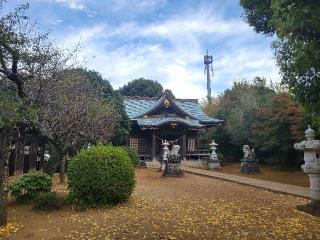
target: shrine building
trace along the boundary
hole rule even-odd
[[[219,125],[223,121],[207,116],[202,110],[197,99],[173,99],[166,93],[165,93],[159,97],[134,97],[124,96],[125,110],[130,119],[132,128],[127,140],[127,145],[135,149],[139,153],[140,157],[146,160],[155,160],[161,156],[162,147],[161,146],[163,140],[169,141],[173,144],[177,144],[181,146],[180,153],[183,160],[197,150],[197,138],[199,131]]]

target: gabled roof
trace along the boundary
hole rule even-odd
[[[208,116],[203,112],[199,104],[197,99],[173,99],[168,96],[164,93],[163,95],[157,98],[137,97],[124,97],[125,108],[130,120],[136,122],[140,126],[158,126],[163,125],[169,123],[181,123],[191,127],[202,128],[206,126],[211,126],[218,125],[222,120],[215,119]],[[186,116],[185,118],[179,117],[168,117],[164,116],[155,118],[149,117],[148,114],[154,112],[158,108],[165,105],[164,104],[165,99],[170,102],[170,106],[174,108],[176,111],[181,113]]]

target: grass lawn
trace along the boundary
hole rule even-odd
[[[320,239],[320,219],[295,210],[297,204],[306,204],[308,200],[296,197],[269,192],[264,190],[215,179],[186,174],[181,178],[164,178],[157,170],[143,169],[136,169],[137,186],[134,193],[129,202],[109,208],[77,211],[67,207],[57,211],[49,213],[32,210],[31,205],[18,204],[11,200],[9,208],[9,222],[17,227],[16,231],[6,239],[126,239],[274,239]],[[64,195],[67,191],[66,186],[55,183],[55,190]]]

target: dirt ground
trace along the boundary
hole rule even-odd
[[[240,163],[231,163],[233,164],[228,164],[223,166],[220,172],[232,174],[241,176],[245,176],[263,180],[267,180],[282,183],[288,184],[305,187],[309,187],[309,179],[307,175],[302,170],[296,171],[293,170],[289,171],[278,170],[269,166],[260,164],[259,169],[260,167],[260,173],[256,174],[243,174],[239,172],[240,170]]]
[[[32,210],[31,206],[11,202],[9,209],[9,219],[10,223],[17,226],[17,232],[4,239],[36,239],[169,239],[302,239],[320,239],[320,219],[295,210],[297,204],[306,204],[308,200],[227,182],[221,180],[186,174],[181,178],[163,178],[160,173],[155,170],[145,169],[136,169],[137,186],[130,202],[109,208],[78,211],[66,207],[60,210],[48,213]],[[56,184],[55,189],[63,194],[67,191],[65,186]]]
[[[301,170],[283,170],[277,169],[269,165],[259,164],[260,172],[258,173],[246,174],[240,173],[240,163],[223,163],[222,168],[216,171],[224,173],[242,176],[259,179],[294,185],[304,187],[309,187],[309,179],[307,175]],[[191,161],[187,161],[182,163],[186,166],[204,169],[207,170],[207,167],[200,163],[196,161],[192,162]]]

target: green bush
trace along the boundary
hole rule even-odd
[[[57,209],[61,206],[62,202],[63,201],[59,199],[56,193],[57,192],[46,192],[44,193],[40,193],[34,200],[34,207],[35,209],[44,210],[48,210],[46,211]]]
[[[122,149],[118,147],[98,145],[82,151],[74,157],[70,159],[67,173],[68,179],[68,185],[70,192],[68,198],[69,200],[73,200],[73,204],[82,207],[93,207],[109,205],[125,201],[129,198],[133,191],[135,182],[134,168],[130,161],[127,153]]]
[[[35,172],[33,173],[23,175],[9,185],[9,189],[11,192],[12,196],[13,196],[19,201],[24,201],[22,202],[30,201],[34,200],[40,193],[48,192],[51,190],[52,184],[52,179],[48,174],[44,173]]]
[[[123,148],[125,150],[129,157],[133,165],[136,166],[138,165],[140,158],[139,153],[138,155],[137,151],[132,148],[127,146],[124,146],[120,148]]]

